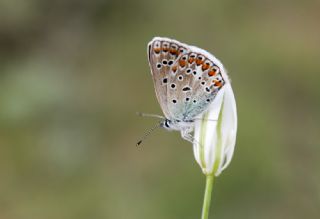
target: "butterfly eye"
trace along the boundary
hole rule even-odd
[[[161,63],[157,63],[156,67],[158,68],[156,69],[160,69],[162,67]]]
[[[206,99],[207,102],[210,102],[210,99]]]
[[[210,88],[208,87],[206,87],[205,90],[209,93],[210,92]]]
[[[196,75],[198,73],[195,71],[193,71],[193,75]]]
[[[176,86],[173,82],[170,86],[173,90]]]
[[[201,85],[205,85],[205,83],[207,82],[203,81],[202,80]]]
[[[195,58],[196,56],[196,54],[195,53],[191,53],[190,56],[190,58]]]
[[[187,97],[185,100],[187,101],[185,102],[189,102],[190,100],[191,99]]]
[[[174,104],[177,103],[177,100],[173,99],[172,101]]]
[[[181,74],[178,78],[179,81],[182,81],[183,80],[183,76]]]
[[[169,60],[168,64],[170,67],[173,63],[173,60]]]
[[[194,100],[193,99],[193,103],[196,103],[198,101]]]

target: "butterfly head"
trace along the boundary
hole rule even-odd
[[[160,123],[160,126],[164,128],[169,130],[173,128],[171,128],[173,122],[171,121],[173,120],[166,119],[164,120]]]

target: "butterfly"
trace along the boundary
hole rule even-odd
[[[176,130],[181,132],[181,137],[193,143],[192,131],[194,127],[194,123],[196,119],[201,119],[201,114],[205,112],[213,101],[221,88],[229,81],[225,70],[221,62],[210,53],[200,48],[182,43],[176,40],[162,37],[154,37],[148,44],[147,52],[149,64],[154,84],[155,92],[159,103],[165,117],[159,125],[168,130]]]

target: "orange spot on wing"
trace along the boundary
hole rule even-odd
[[[173,66],[172,69],[173,72],[176,72],[177,70],[177,66]]]
[[[200,65],[204,62],[201,60],[197,59],[196,62],[197,65]]]
[[[170,53],[173,55],[177,55],[177,52],[179,52],[175,49],[170,49]]]
[[[156,53],[160,53],[161,49],[162,48],[154,48],[154,52]]]
[[[221,82],[217,80],[213,80],[214,85],[218,87],[221,87],[222,85],[222,83]]]
[[[179,60],[179,64],[181,67],[185,67],[186,63],[187,62],[183,60]]]
[[[216,71],[213,69],[211,69],[208,73],[209,76],[212,77],[210,76],[215,76],[216,75]]]
[[[188,62],[191,64],[193,63],[195,59],[193,58],[189,58]]]
[[[204,71],[208,69],[209,67],[209,65],[207,64],[203,64],[202,67],[203,72]]]

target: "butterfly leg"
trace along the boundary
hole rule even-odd
[[[194,139],[195,140],[193,136],[190,134],[192,131],[192,129],[190,128],[185,128],[187,129],[182,129],[181,132],[181,137],[186,140],[192,143],[194,143]]]

